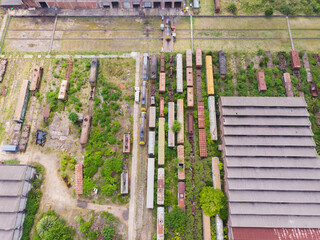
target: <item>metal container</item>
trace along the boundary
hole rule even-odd
[[[196,68],[197,68],[201,69],[202,67],[202,52],[200,48],[196,48],[195,52],[196,54]]]
[[[174,147],[175,145],[175,134],[172,129],[173,124],[175,119],[175,107],[174,102],[169,102],[168,105],[168,137],[168,147]]]
[[[286,96],[289,97],[294,97],[293,91],[292,89],[291,78],[289,73],[284,73],[283,76],[283,84],[285,88],[286,92]]]
[[[156,80],[157,78],[157,56],[156,54],[152,54],[151,57],[151,74],[150,79],[152,80]]]
[[[157,205],[164,205],[164,200],[165,184],[165,172],[164,168],[158,168],[158,172],[157,185]]]
[[[159,115],[160,117],[164,117],[164,111],[163,113],[164,107],[164,98],[162,97],[160,97],[160,102],[159,106],[160,104]]]
[[[177,93],[183,93],[183,67],[182,54],[177,54],[176,59],[176,81]]]
[[[208,104],[209,116],[210,128],[211,140],[216,141],[218,140],[217,126],[216,113],[215,104],[215,100],[214,96],[209,96],[208,99]]]
[[[201,69],[196,69],[196,87],[197,95],[197,99],[198,103],[200,101],[202,101],[202,82],[201,71],[202,73]]]
[[[148,165],[147,182],[147,189],[146,204],[146,208],[151,209],[153,209],[154,197],[154,158],[148,158]]]
[[[89,82],[91,86],[96,86],[97,75],[98,71],[98,60],[97,58],[93,58],[91,62],[90,73],[89,78]]]
[[[212,57],[210,56],[206,56],[206,70],[207,86],[207,96],[214,95],[214,89],[213,74],[212,61]]]
[[[257,73],[258,89],[261,93],[261,91],[266,91],[267,89],[266,83],[265,80],[265,76],[264,72],[260,72],[262,71],[258,72]]]
[[[146,114],[147,113],[143,112],[141,113],[140,114],[140,126],[139,139],[139,143],[140,145],[144,145],[145,143],[145,122]]]
[[[130,139],[130,133],[127,133],[123,134],[123,153],[130,153],[130,144],[131,146]]]
[[[185,207],[185,183],[183,182],[178,182],[178,207],[183,209],[184,211]]]
[[[221,78],[224,78],[227,73],[226,66],[226,60],[224,50],[223,52],[222,50],[218,52],[219,60],[219,71]]]
[[[160,64],[160,72],[165,72],[165,54],[163,53],[161,53]]]
[[[206,137],[206,133],[205,129],[199,129],[199,147],[200,157],[207,157],[207,148]]]
[[[163,72],[160,73],[159,82],[159,92],[161,93],[165,93],[166,89],[166,74]]]
[[[178,167],[178,180],[185,180],[185,171],[184,154],[184,145],[178,145],[177,148]]]
[[[155,106],[156,103],[155,96],[151,96],[150,99],[150,104],[151,106]]]
[[[188,131],[189,137],[193,137],[194,132],[194,128],[193,126],[194,122],[194,118],[193,113],[190,113],[189,111],[188,116]]]
[[[158,131],[158,165],[164,165],[165,163],[165,118],[159,118]]]
[[[149,54],[147,53],[143,53],[142,66],[142,79],[144,80],[148,80],[149,72]]]
[[[197,110],[198,114],[198,128],[201,129],[201,128],[204,129],[205,127],[205,115],[204,106],[204,102],[198,102],[198,107],[197,105],[198,111]]]
[[[129,175],[127,171],[125,171],[121,173],[121,194],[128,194],[129,192]]]
[[[151,106],[149,109],[149,127],[150,129],[154,129],[156,125],[156,108],[155,106]]]
[[[187,87],[187,107],[189,108],[193,108],[194,106],[194,96],[193,87]]]
[[[190,49],[186,50],[186,68],[192,68],[192,51],[193,50]]]
[[[192,68],[187,68],[186,71],[187,87],[193,87],[193,73]]]
[[[40,83],[41,76],[42,72],[42,67],[38,66],[37,66],[33,69],[32,78],[32,79],[30,87],[30,92],[34,93],[34,92],[38,91]]]
[[[154,157],[155,141],[155,131],[149,131],[148,136],[148,154],[150,157]]]
[[[87,144],[90,133],[90,129],[91,121],[92,117],[90,115],[86,115],[83,120],[82,129],[80,139],[80,143],[81,145],[85,145]]]
[[[164,207],[158,207],[157,210],[157,240],[164,240]]]
[[[60,88],[59,92],[58,97],[59,100],[63,100],[63,101],[67,99],[67,93],[69,86],[69,84],[67,80],[63,80],[62,79]]]
[[[177,133],[177,144],[184,144],[184,100],[182,99],[178,99],[177,102],[177,121],[180,122],[181,126],[181,130]]]
[[[300,59],[299,56],[298,51],[294,50],[290,52],[291,60],[291,64],[292,70],[299,70],[301,67]]]

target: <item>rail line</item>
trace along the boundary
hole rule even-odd
[[[95,29],[73,29],[69,30],[65,29],[57,29],[54,31],[73,32],[86,32],[84,31],[91,32],[99,32],[116,31],[126,31],[130,32],[143,31],[157,31],[157,28],[156,30],[153,28],[146,28],[142,29]],[[15,32],[26,31],[43,32],[52,31],[52,29],[8,29],[8,31],[17,31]],[[161,30],[159,29],[158,31],[160,32]]]

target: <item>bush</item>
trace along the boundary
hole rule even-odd
[[[226,9],[227,9],[227,11],[235,15],[237,14],[237,5],[236,7],[235,3],[232,3],[228,5]]]
[[[165,216],[166,228],[168,228],[172,231],[176,232],[183,233],[184,231],[186,220],[186,216],[184,211],[183,210],[179,208],[175,208],[175,209],[168,213],[165,213]]]
[[[75,112],[71,112],[68,117],[68,119],[74,123],[76,123],[78,120],[78,116]]]
[[[106,225],[108,226],[104,226],[101,232],[101,233],[105,240],[112,240],[115,235],[115,233],[114,226],[112,225]]]
[[[265,10],[265,16],[269,16],[273,15],[273,9],[271,7]]]
[[[179,121],[175,120],[174,121],[172,128],[172,130],[175,134],[176,133],[180,132],[181,128],[181,123]]]
[[[285,15],[291,15],[293,14],[293,10],[292,10],[291,6],[287,5],[288,4],[283,4],[280,9],[280,13],[281,12]]]

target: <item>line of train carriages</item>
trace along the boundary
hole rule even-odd
[[[200,0],[193,0],[193,11],[196,15],[197,14],[199,13],[200,5]],[[210,0],[214,2],[214,5],[215,13],[219,13],[220,11],[220,0]]]

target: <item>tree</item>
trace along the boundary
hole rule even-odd
[[[68,117],[70,121],[73,121],[71,122],[76,123],[78,120],[78,116],[75,112],[71,112]]]
[[[106,225],[108,226],[104,226],[101,232],[105,240],[112,240],[112,239],[115,235],[115,233],[114,226],[112,225]]]
[[[180,132],[181,128],[181,123],[179,121],[175,120],[174,121],[172,128],[172,130],[175,134],[176,133]]]
[[[213,187],[204,187],[201,192],[200,195],[200,204],[205,214],[211,217],[212,216],[219,214],[220,217],[224,220],[226,220],[227,216],[227,199],[223,192],[219,189],[213,189]]]
[[[229,11],[229,12],[234,14],[235,16],[237,12],[237,5],[236,7],[235,3],[232,3],[227,6],[227,11]]]
[[[265,16],[269,16],[273,15],[273,9],[271,7],[265,10]]]
[[[186,221],[186,215],[184,211],[180,208],[176,208],[171,211],[172,212],[165,213],[165,218],[166,226],[172,231],[182,233],[184,232],[184,229]]]

